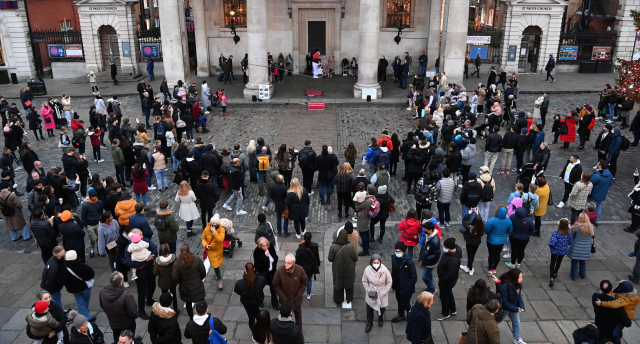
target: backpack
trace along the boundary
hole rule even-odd
[[[304,149],[300,150],[298,158],[299,160],[299,166],[305,168],[307,167],[308,159],[308,155],[309,157],[308,151]]]
[[[388,167],[390,163],[390,153],[391,153],[388,149],[387,152],[381,151],[381,154],[379,155],[377,163],[380,164],[384,164],[385,167]]]
[[[166,130],[163,124],[159,124],[157,128],[156,133],[158,138],[164,138],[166,133]]]
[[[416,185],[416,188],[414,189],[415,199],[417,203],[423,205],[427,205],[432,204],[433,200],[435,200],[436,192],[437,190],[435,184],[424,185],[424,179],[420,178]]]
[[[436,169],[436,173],[439,178],[442,178],[442,171],[447,168],[446,162],[442,161],[444,162],[442,162],[438,164]]]
[[[370,217],[374,218],[379,214],[380,208],[380,204],[375,197],[370,197],[372,204],[369,210],[368,211]]]
[[[214,323],[213,318],[214,317],[210,316],[209,321],[209,325],[210,329],[209,336],[206,343],[209,344],[225,344],[227,343],[227,339],[223,338],[214,328]]]
[[[164,230],[166,227],[166,223],[165,216],[157,216],[154,222],[154,224],[157,230]]]
[[[476,189],[472,189],[467,192],[467,197],[469,201],[470,207],[476,207],[481,200],[481,195],[482,191],[478,192],[477,191]]]
[[[622,136],[622,143],[621,141],[620,149],[624,151],[625,150],[629,149],[631,144],[629,139],[624,136]]]
[[[228,175],[229,171],[229,169],[230,155],[223,155],[222,158],[222,163],[220,167],[221,174],[224,175]]]
[[[494,191],[492,185],[491,187],[492,178],[492,176],[488,182],[483,182],[483,186],[480,197],[483,202],[490,202],[493,200],[494,196]]]
[[[80,137],[76,137],[74,134],[74,137],[72,139],[72,146],[77,149],[79,149],[80,145]]]
[[[592,128],[594,127],[596,122],[595,119],[596,118],[592,118],[590,123],[587,128],[588,128],[588,130],[594,129]]]
[[[523,200],[523,203],[522,207],[526,210],[526,215],[529,216],[530,214],[530,207],[532,200],[528,193],[526,193],[527,197],[527,201],[525,203]]]
[[[272,227],[270,223],[269,224],[268,222],[266,227],[258,227],[261,228],[264,230],[264,237],[272,243],[276,242],[275,241],[275,238]]]
[[[258,170],[261,171],[266,171],[267,168],[270,164],[268,155],[263,155],[265,156],[257,156],[258,164]]]
[[[8,201],[8,199],[13,192],[10,192],[4,200],[1,208],[2,212],[5,217],[10,216],[14,216],[16,212],[15,208],[14,206],[9,204]]]

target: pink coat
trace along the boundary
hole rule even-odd
[[[43,119],[43,121],[45,125],[45,129],[55,129],[54,110],[50,107],[44,108],[46,107],[42,107],[41,110],[41,115]]]

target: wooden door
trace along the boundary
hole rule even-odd
[[[120,57],[118,37],[115,30],[110,26],[104,26],[99,29],[100,39],[100,44],[102,56],[103,66],[104,70],[109,70],[111,62],[115,62],[116,66],[120,66]]]

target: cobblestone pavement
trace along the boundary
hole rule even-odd
[[[597,238],[598,251],[587,265],[588,278],[572,281],[567,278],[569,265],[566,260],[553,290],[546,287],[548,276],[548,241],[557,219],[569,216],[569,210],[550,207],[543,220],[542,238],[532,238],[527,248],[523,270],[525,277],[524,292],[527,312],[523,314],[523,339],[529,343],[567,343],[572,341],[571,332],[594,317],[588,297],[595,291],[600,280],[606,278],[613,281],[626,278],[634,262],[626,257],[635,237],[620,230],[629,222],[626,195],[633,186],[631,175],[639,162],[637,149],[632,148],[622,153],[618,176],[603,207],[602,219]],[[341,161],[347,144],[354,141],[362,156],[366,150],[369,138],[379,136],[383,129],[398,133],[402,139],[413,126],[407,111],[400,106],[386,106],[363,104],[330,104],[326,111],[308,111],[301,105],[278,105],[252,104],[229,107],[230,117],[224,118],[217,115],[210,119],[211,133],[202,136],[205,142],[214,142],[218,148],[238,142],[244,147],[250,139],[261,137],[274,149],[282,143],[301,149],[304,139],[311,139],[317,151],[324,144],[331,145]],[[353,309],[339,309],[332,301],[330,263],[323,261],[318,279],[314,282],[312,299],[304,301],[303,319],[306,342],[383,343],[404,342],[405,322],[392,325],[388,320],[382,328],[374,327],[369,335],[364,332],[365,307],[362,285],[357,282]],[[24,314],[33,302],[33,296],[38,289],[42,264],[33,242],[12,242],[7,234],[0,237],[0,308],[0,339],[2,343],[29,343],[24,332]],[[243,207],[249,214],[238,216],[221,208],[220,202],[215,210],[232,220],[241,240],[245,243],[222,267],[225,290],[217,291],[210,275],[205,281],[212,314],[221,318],[230,329],[226,336],[232,342],[251,342],[247,319],[238,297],[231,292],[233,281],[241,277],[244,263],[252,258],[253,234],[265,198],[259,197],[256,185],[249,183]],[[313,195],[307,227],[326,254],[334,233],[343,221],[337,217],[336,201],[322,207],[317,192]],[[405,193],[405,185],[398,176],[392,180],[389,193],[397,200],[398,212],[391,215],[383,243],[371,245],[373,252],[380,253],[387,267],[398,235],[396,228],[408,209],[415,206],[413,198]],[[569,155],[579,153],[584,170],[589,171],[597,159],[593,150],[578,151],[573,143],[567,150],[554,147],[547,177],[557,176]],[[463,311],[458,316],[443,322],[432,321],[436,343],[454,343],[458,332],[465,328]],[[566,113],[578,104],[597,102],[597,94],[564,95],[551,96],[549,116]],[[60,165],[60,151],[54,138],[31,143],[45,166]],[[87,258],[97,277],[90,308],[94,312],[100,311],[97,295],[100,286],[106,285],[109,273],[105,258]],[[493,206],[506,201],[516,181],[514,173],[507,175],[494,174],[498,186]],[[477,271],[473,277],[463,273],[454,290],[458,306],[463,307],[466,291],[477,278],[487,278]],[[114,174],[110,150],[102,148],[104,163],[89,162],[91,171],[103,177]],[[452,225],[444,230],[444,236],[463,240],[458,231],[461,209],[458,201],[451,206]],[[161,199],[169,199],[174,211],[179,206],[172,201],[178,188],[172,184],[169,191],[149,193],[149,208],[153,210]],[[137,97],[122,97],[124,116],[133,119],[140,116]],[[295,251],[298,243],[294,236],[279,239],[279,256]],[[88,108],[93,100],[86,98],[74,99],[75,110],[88,122]],[[179,243],[188,243],[194,249],[201,245],[198,237],[186,238],[184,223],[180,222]],[[477,171],[484,161],[484,141],[480,139],[473,169]],[[556,178],[548,178],[557,202],[563,193],[563,184]],[[534,95],[523,95],[518,99],[521,109],[530,110],[535,99]],[[503,344],[511,342],[510,321],[500,323]],[[625,330],[625,338],[640,338],[638,316],[632,328]],[[394,297],[390,297],[386,320],[393,318],[397,305]],[[478,268],[488,255],[483,244],[476,257]],[[63,292],[63,302],[67,308],[75,307],[72,295]],[[23,192],[26,174],[18,170],[17,182]],[[98,322],[106,331],[108,325],[104,313],[99,313]],[[357,276],[361,274],[368,261],[366,256],[357,267]],[[440,310],[440,303],[437,299],[431,310],[435,317]],[[276,224],[272,206],[266,213],[270,222]],[[143,321],[139,321],[138,331],[142,336],[147,332]],[[551,140],[551,121],[547,121],[547,141]],[[400,163],[397,176],[403,175],[404,167]],[[593,134],[600,130],[604,123],[598,122]],[[147,220],[153,221],[153,212],[147,212]],[[170,166],[167,180],[172,180],[173,174]],[[201,224],[196,220],[194,227],[200,232]],[[419,278],[417,290],[425,287]],[[182,329],[188,318],[181,316]],[[357,159],[356,171],[360,168],[361,159]],[[26,210],[26,195],[21,198]],[[222,201],[229,195],[223,192]],[[296,169],[294,176],[301,177]]]

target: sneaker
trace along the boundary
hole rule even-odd
[[[310,299],[312,295],[313,294],[307,294],[307,299],[310,300]]]
[[[597,165],[592,168],[597,170],[598,167],[597,166]]]
[[[502,258],[507,258],[505,259],[511,258],[511,253],[508,253],[508,252],[502,256],[504,257]]]
[[[505,265],[510,268],[514,268],[517,267],[510,262],[505,262]]]
[[[445,226],[448,227],[450,226],[450,223],[446,221],[445,222]]]
[[[231,211],[232,209],[230,206],[225,203],[223,206],[224,209]]]
[[[636,257],[636,253],[634,252],[632,252],[628,254],[628,257],[631,258]]]
[[[94,158],[94,163],[97,163],[99,161],[95,159]]]
[[[457,311],[453,311],[449,314],[452,315],[456,315],[457,313]]]
[[[407,110],[412,110],[412,108],[408,107]]]
[[[354,222],[358,221],[356,220],[358,219],[354,217],[353,216],[351,220]]]
[[[104,162],[104,159],[99,159],[98,162],[100,163]]]
[[[148,188],[150,192],[151,191],[156,190],[158,189],[154,186],[152,186]]]
[[[501,169],[500,172],[500,174],[504,174],[505,172],[505,171]]]
[[[614,122],[610,120],[608,120],[607,119],[606,123],[610,124]]]
[[[557,206],[557,208],[563,208],[565,204],[562,200]]]
[[[237,210],[236,215],[243,215],[247,214],[247,212],[242,210],[238,211]]]
[[[491,272],[492,271],[488,266],[484,266],[483,269],[487,272]]]
[[[136,274],[133,274],[131,278],[132,281],[137,279],[138,278]]]
[[[314,191],[312,191],[308,194],[311,195],[315,194],[314,193]]]
[[[129,288],[129,283],[128,282],[124,282],[124,286],[125,288]]]
[[[306,234],[306,230],[304,230],[301,232],[301,236],[304,236]]]
[[[16,170],[21,170],[24,168],[21,166],[19,166],[14,169]]]
[[[461,184],[458,185],[459,188],[463,188],[463,185]]]
[[[436,316],[435,320],[442,321],[450,317],[450,315],[444,315],[443,314]]]
[[[268,208],[265,206],[263,206],[262,209],[266,211]]]
[[[510,170],[506,170],[505,172],[506,174],[510,174]]]
[[[473,276],[474,272],[474,269],[470,269],[472,270],[469,270],[469,275],[472,276]]]
[[[508,250],[508,247],[504,246],[506,247],[503,247],[502,251],[507,252],[508,252],[509,248]]]
[[[464,265],[460,265],[460,269],[468,273],[469,271],[468,267]]]
[[[296,234],[296,238],[299,239],[302,237],[298,234]]]
[[[525,344],[527,343],[523,341],[521,337],[520,339],[514,340],[514,344]]]

